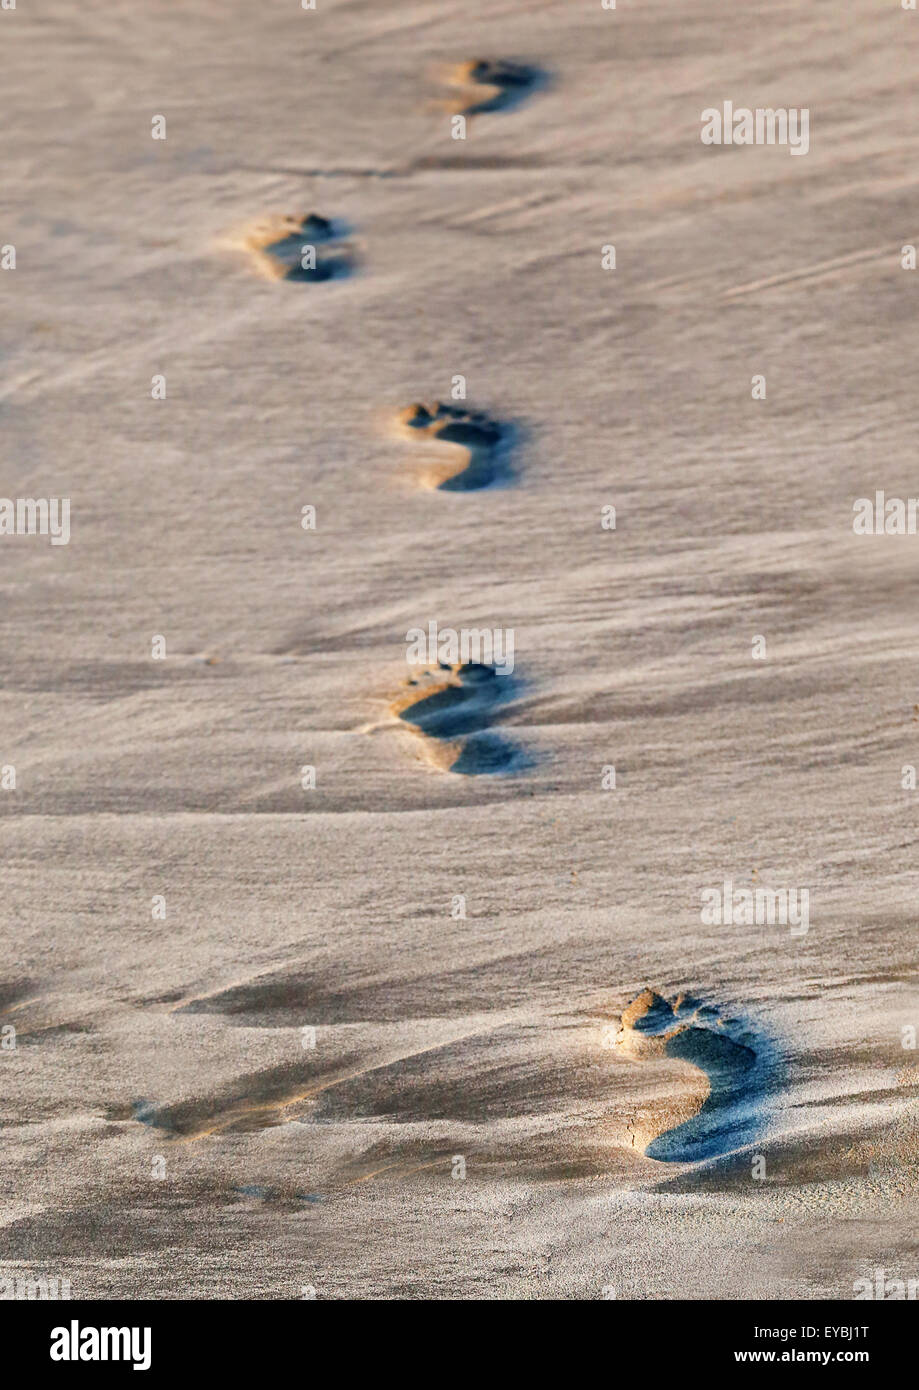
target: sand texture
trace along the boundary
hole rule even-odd
[[[919,798],[903,769],[919,763],[919,536],[854,534],[855,498],[919,494],[915,377],[919,272],[902,268],[901,247],[918,242],[919,17],[892,0],[799,0],[755,8],[728,0],[535,0],[319,0],[315,12],[274,0],[25,0],[0,15],[5,114],[0,246],[15,246],[16,269],[0,269],[0,495],[71,500],[71,539],[0,535],[0,743],[2,894],[0,945],[0,1273],[67,1276],[77,1298],[388,1298],[850,1299],[860,1276],[919,1278],[918,988]],[[810,149],[702,144],[699,113],[722,103],[809,108]],[[513,673],[464,655],[408,666],[406,632],[430,624],[514,632]],[[704,920],[704,893],[806,890],[809,922]]]

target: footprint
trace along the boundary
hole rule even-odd
[[[509,109],[519,104],[534,91],[545,84],[547,76],[543,69],[502,59],[477,59],[463,62],[443,71],[442,76],[445,83],[463,93],[463,104],[457,108],[454,103],[447,103],[450,109],[467,117]]]
[[[316,214],[302,215],[269,214],[243,226],[225,237],[224,244],[247,254],[258,273],[267,279],[318,282],[343,277],[352,271],[354,264],[353,250],[343,239],[344,228]]]
[[[474,775],[502,772],[521,765],[520,753],[507,740],[489,730],[497,708],[511,696],[511,677],[499,675],[493,666],[475,663],[424,669],[407,680],[405,694],[393,703],[392,711],[424,738],[426,756],[437,765],[454,773]]]
[[[682,994],[671,1004],[648,988],[625,1009],[615,1047],[637,1061],[666,1057],[688,1061],[707,1077],[707,1092],[702,1086],[695,1095],[674,1100],[665,1110],[666,1127],[651,1124],[648,1134],[636,1129],[635,1141],[647,1157],[667,1162],[692,1162],[723,1155],[753,1142],[764,1127],[765,1045],[740,1025],[724,1023],[714,1009]]]
[[[468,491],[477,490],[506,479],[509,474],[507,459],[512,431],[481,412],[469,411],[463,408],[438,402],[434,405],[414,404],[401,411],[397,418],[397,424],[403,436],[455,446],[442,451],[442,461],[429,465],[423,476],[427,485],[446,491]]]

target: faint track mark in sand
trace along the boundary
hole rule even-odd
[[[722,1155],[752,1142],[763,1127],[764,1066],[751,1033],[739,1025],[726,1025],[712,1008],[681,994],[672,1005],[648,988],[625,1009],[614,1045],[619,1052],[638,1062],[669,1057],[690,1062],[704,1077],[691,1093],[679,1095],[659,1114],[629,1128],[633,1146],[652,1159],[668,1162],[693,1162]]]
[[[500,172],[520,170],[545,169],[582,173],[590,165],[568,161],[557,161],[540,154],[490,154],[474,155],[461,151],[450,155],[436,152],[417,156],[402,164],[383,167],[367,167],[347,166],[325,167],[259,166],[233,165],[234,169],[247,172],[305,179],[405,179],[427,171],[452,171],[457,173]]]
[[[232,1089],[220,1096],[202,1098],[173,1105],[157,1106],[147,1101],[109,1106],[107,1118],[116,1121],[130,1120],[166,1131],[174,1142],[187,1143],[231,1130],[250,1131],[268,1128],[287,1122],[287,1112],[335,1087],[430,1053],[453,1047],[494,1031],[508,1020],[502,1014],[479,1028],[440,1038],[426,1046],[394,1050],[382,1060],[358,1065],[332,1067],[326,1076],[303,1075],[302,1071],[311,1063],[285,1064],[239,1078]]]
[[[465,228],[475,231],[484,228],[479,234],[491,234],[491,229],[487,224],[500,223],[502,230],[511,230],[532,225],[535,219],[525,216],[561,202],[561,194],[541,190],[535,193],[529,193],[494,202],[486,202],[463,214],[452,217],[448,224],[452,229]],[[439,213],[423,220],[427,225],[444,226],[444,220]]]
[[[730,299],[797,282],[817,279],[848,267],[889,256],[893,257],[899,254],[900,247],[881,246],[851,253],[806,267],[777,274],[746,283],[723,291],[722,298]]]
[[[39,986],[35,980],[24,978],[0,982],[0,1018],[22,1009],[39,997]]]
[[[394,1160],[358,1177],[349,1180],[344,1183],[345,1187],[357,1186],[375,1179],[385,1174],[399,1178],[407,1177],[416,1173],[436,1168],[449,1163],[452,1156],[452,1147],[435,1158],[421,1163],[413,1163],[404,1159]],[[468,1153],[463,1155],[468,1158]]]

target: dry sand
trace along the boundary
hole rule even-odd
[[[919,1276],[915,1052],[902,1045],[916,1024],[917,799],[900,770],[919,761],[916,595],[919,537],[853,536],[855,497],[916,492],[914,374],[919,274],[901,269],[900,246],[917,240],[918,18],[891,0],[804,0],[754,9],[724,0],[595,1],[320,0],[314,13],[288,0],[21,2],[0,16],[5,72],[2,243],[16,245],[16,271],[2,272],[2,495],[72,498],[72,540],[2,537],[0,764],[15,767],[16,787],[0,792],[3,921],[0,1020],[17,1038],[2,1052],[2,1272],[68,1276],[76,1297],[392,1297],[849,1298],[860,1275]],[[426,727],[406,695],[405,634],[428,623],[515,631],[514,684],[466,725]],[[447,401],[459,373],[473,410],[514,435],[511,473],[487,487],[438,486],[461,473],[460,441],[409,441],[391,426],[413,403]],[[811,151],[702,145],[700,111],[724,102],[809,108]],[[703,924],[701,894],[729,877],[740,887],[808,889],[810,926]],[[293,276],[301,218],[314,214],[318,260],[331,274]],[[515,752],[497,773],[478,758],[484,737]],[[450,703],[463,680],[455,670],[429,677]],[[450,139],[450,110],[469,112],[466,141]]]

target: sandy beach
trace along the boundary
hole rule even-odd
[[[892,0],[793,0],[756,10],[724,0],[466,0],[221,0],[54,0],[0,12],[5,95],[0,268],[0,494],[6,499],[69,499],[69,536],[0,534],[0,854],[3,866],[0,947],[0,1277],[67,1278],[80,1299],[855,1299],[860,1279],[919,1280],[919,985],[916,962],[919,724],[918,535],[854,530],[856,500],[919,495],[912,379],[919,300],[917,178],[919,16]],[[723,105],[809,111],[809,146],[703,143],[701,113]],[[512,671],[458,641],[471,632],[512,634]],[[408,660],[409,632],[458,633],[457,651]]]

